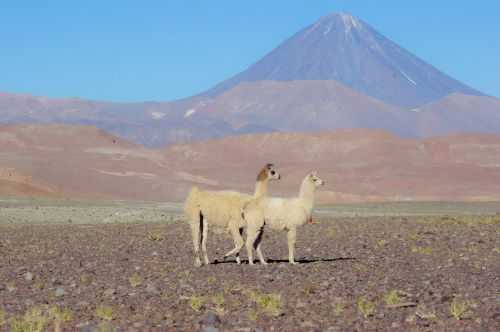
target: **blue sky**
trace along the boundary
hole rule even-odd
[[[346,11],[362,19],[386,36],[451,76],[488,94],[500,96],[500,0],[457,1],[453,0],[388,1],[347,0],[343,1],[303,0],[244,1],[226,0],[130,1],[126,0],[86,1],[19,1],[2,1],[0,8],[0,91],[28,93],[53,97],[65,97],[76,96],[90,99],[124,101],[169,100],[189,96],[202,91],[246,68],[294,33],[323,16],[334,11]]]

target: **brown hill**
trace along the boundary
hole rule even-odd
[[[0,126],[0,180],[2,184],[1,196],[50,196],[80,198],[114,198],[138,200],[182,201],[191,185],[214,189],[234,189],[252,192],[256,169],[266,162],[275,162],[284,177],[279,183],[272,183],[272,193],[292,196],[297,190],[301,179],[309,170],[317,170],[327,183],[320,195],[321,202],[375,201],[383,200],[500,200],[500,137],[491,135],[457,135],[421,140],[403,139],[383,131],[373,130],[346,130],[311,134],[279,133],[247,135],[174,146],[161,150],[145,149],[91,127],[58,125]]]
[[[187,113],[190,121],[197,122],[199,116],[209,116],[228,123],[232,129],[240,133],[257,130],[271,132],[276,130],[289,132],[327,130],[343,128],[384,128],[393,132],[405,135],[413,134],[413,131],[408,129],[405,116],[408,112],[361,94],[335,81],[310,80],[312,81],[263,81],[242,83],[199,107],[192,108],[191,113]]]
[[[168,103],[115,103],[86,101],[78,99],[51,99],[26,95],[0,93],[0,123],[54,123],[88,125],[95,126],[127,140],[148,146],[164,146],[170,144],[245,134],[280,131],[287,132],[304,132],[350,128],[379,129],[386,130],[404,137],[427,137],[462,132],[485,133],[500,133],[500,100],[493,97],[453,94],[435,102],[409,110],[403,110],[357,92],[333,80],[259,81],[242,83],[213,98],[201,99],[194,98]]]
[[[417,117],[415,132],[421,137],[429,137],[437,135],[442,135],[453,134],[461,132],[484,133],[489,133],[496,134],[500,133],[500,99],[494,97],[466,95],[455,93],[437,101],[420,107],[413,110]]]

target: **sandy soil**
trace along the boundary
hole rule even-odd
[[[105,224],[81,224],[77,221],[54,224],[38,224],[53,217],[48,209],[46,216],[31,224],[20,224],[3,220],[0,226],[0,326],[6,331],[16,325],[37,321],[52,331],[57,324],[62,330],[181,331],[398,331],[496,331],[500,325],[500,216],[365,217],[345,218],[318,217],[315,224],[304,226],[298,236],[297,255],[301,264],[294,266],[288,264],[285,234],[266,232],[262,248],[271,264],[264,266],[237,265],[234,261],[216,262],[232,245],[227,234],[211,232],[208,251],[213,264],[199,268],[194,267],[189,229],[184,221],[165,212],[161,223],[148,219],[158,213],[158,221],[162,218],[159,207],[150,207],[155,212],[128,223],[120,223],[115,219]],[[83,215],[104,216],[113,209],[108,206],[63,206],[38,206],[38,208],[81,209]],[[4,202],[2,218],[9,217],[11,208],[20,209],[24,206],[6,207]],[[141,211],[149,207],[135,208]]]

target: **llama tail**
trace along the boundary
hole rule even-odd
[[[200,208],[199,199],[200,192],[199,187],[196,186],[192,187],[186,199],[184,206],[184,212],[188,219],[190,220],[194,220],[199,216],[200,212]]]
[[[200,206],[200,191],[198,187],[194,186],[191,189],[186,199],[184,206],[184,211],[191,229],[194,249],[195,259],[195,266],[199,267],[202,265],[199,257],[199,253],[200,245],[203,239],[203,221]]]

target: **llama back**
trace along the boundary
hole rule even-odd
[[[185,202],[184,209],[186,216],[191,219],[195,219],[201,213],[203,217],[208,219],[211,224],[219,226],[226,227],[231,220],[238,223],[240,227],[244,227],[244,222],[241,217],[241,211],[244,204],[253,197],[252,196],[232,191],[206,191],[200,190],[196,187],[193,187],[190,192]]]

